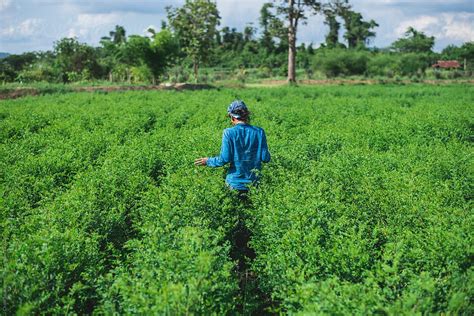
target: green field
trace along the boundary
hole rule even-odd
[[[0,101],[0,218],[2,237],[2,287],[0,293],[3,314],[70,314],[74,313],[198,315],[270,313],[297,314],[474,314],[474,247],[473,178],[474,90],[472,85],[358,86],[291,87],[194,91],[157,91],[59,94]],[[224,185],[224,170],[193,167],[194,158],[218,154],[223,129],[230,126],[224,110],[234,98],[243,98],[254,115],[252,123],[265,128],[273,161],[264,166],[261,184],[250,192],[251,205],[240,205]],[[235,268],[240,249],[235,246],[235,230],[244,224],[251,233],[249,245],[257,254],[244,271]]]

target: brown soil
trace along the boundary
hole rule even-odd
[[[13,99],[25,96],[29,96],[30,95],[32,96],[40,94],[38,90],[34,88],[22,88],[18,89],[17,87],[17,89],[3,93],[0,93],[0,100],[3,99]]]
[[[307,85],[345,85],[343,84],[352,85],[369,85],[382,83],[380,80],[370,79],[357,79],[359,80],[351,79],[321,79],[317,80],[313,79],[307,79],[303,80],[298,80],[298,84]],[[420,80],[419,83],[428,84],[439,85],[446,84],[461,83],[474,84],[474,80],[469,80],[456,81],[452,80]],[[262,80],[261,83],[252,84],[248,84],[245,86],[254,87],[277,86],[285,85],[289,83],[285,80]],[[413,84],[413,81],[408,80],[396,81],[392,79],[387,79],[382,82],[389,83]]]
[[[178,91],[187,90],[194,90],[211,89],[215,87],[205,84],[177,83],[179,84],[142,85],[144,86],[96,86],[70,87],[71,92],[89,92],[102,91],[106,92],[123,91],[167,90],[174,90]],[[381,83],[379,80],[369,79],[360,80],[340,79],[325,79],[323,80],[299,80],[297,84],[308,85],[365,85],[369,85]],[[8,91],[0,92],[0,100],[5,99],[13,99],[26,96],[34,96],[42,94],[41,90],[34,88],[18,88]],[[251,84],[245,84],[245,87],[273,87],[287,85],[287,80],[263,80],[259,83]],[[448,80],[439,81],[437,80],[420,80],[420,83],[427,84],[440,85],[456,83],[461,83],[474,84],[474,79],[458,81]],[[389,80],[385,80],[384,83],[393,83],[410,84],[414,82],[407,80],[399,81]]]
[[[106,92],[123,91],[133,91],[156,90],[175,90],[179,91],[186,90],[193,90],[212,89],[213,86],[205,84],[199,84],[179,83],[177,84],[165,84],[157,85],[135,86],[98,86],[70,87],[71,92],[89,92],[102,91]],[[42,94],[40,89],[34,88],[18,88],[8,91],[0,92],[0,100],[5,99],[13,99],[26,96],[36,96]]]

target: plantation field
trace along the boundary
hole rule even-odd
[[[141,91],[56,94],[0,101],[0,218],[2,238],[2,314],[114,314],[206,315],[279,313],[286,314],[474,314],[474,257],[473,170],[474,90],[472,85],[424,86],[366,86],[281,87],[195,91]],[[218,155],[223,128],[229,127],[226,108],[236,97],[245,100],[253,115],[252,123],[265,129],[273,161],[264,166],[261,184],[251,190],[248,204],[241,204],[224,185],[225,169],[198,168],[193,165],[194,158]],[[244,226],[251,232],[249,246],[255,253],[243,270],[236,266],[245,249],[236,246],[236,232]]]

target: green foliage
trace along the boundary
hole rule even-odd
[[[330,28],[325,38],[325,46],[329,48],[336,48],[342,46],[339,42],[339,36],[340,24],[337,19],[340,16],[344,15],[350,8],[350,6],[347,0],[339,0],[335,1],[330,1],[324,4],[322,12],[323,12],[325,19],[324,23]]]
[[[399,74],[404,75],[414,75],[421,76],[430,65],[434,58],[428,54],[407,53],[400,56],[397,67],[395,68]]]
[[[470,71],[474,70],[474,42],[467,42],[459,47],[452,45],[447,46],[440,54],[441,59],[446,60],[458,60],[466,69]],[[466,63],[466,65],[463,64]]]
[[[17,79],[18,73],[34,64],[39,58],[38,54],[32,52],[28,52],[20,55],[9,55],[4,58],[0,59],[0,80],[6,82],[11,82]]]
[[[435,39],[433,36],[430,37],[421,32],[418,31],[412,27],[409,27],[406,32],[404,38],[399,39],[392,44],[392,49],[398,52],[407,53],[430,53],[434,45]]]
[[[169,24],[179,39],[181,47],[192,60],[194,67],[194,71],[195,79],[197,80],[199,66],[201,62],[206,61],[215,43],[215,39],[220,18],[216,3],[210,0],[186,0],[185,4],[180,8],[174,8],[168,7],[167,9]]]
[[[249,75],[244,81],[270,78],[280,80],[287,76],[290,68],[291,82],[297,74],[307,79],[343,76],[367,76],[387,83],[387,78],[411,79],[418,82],[423,78],[436,79],[454,79],[472,77],[474,64],[473,42],[465,43],[458,47],[450,45],[440,53],[431,52],[436,39],[409,27],[404,37],[394,42],[391,47],[386,49],[368,48],[369,41],[375,36],[374,30],[378,25],[374,20],[366,21],[360,13],[353,11],[348,0],[314,1],[275,1],[262,4],[258,21],[260,31],[250,22],[241,30],[227,26],[218,29],[220,19],[215,0],[187,0],[181,8],[167,7],[168,23],[162,21],[161,30],[147,29],[147,36],[128,35],[124,27],[118,25],[100,40],[100,47],[95,47],[79,42],[74,38],[65,38],[55,42],[54,50],[45,52],[30,52],[19,55],[10,55],[0,60],[0,82],[9,83],[30,84],[36,82],[93,84],[101,83],[154,84],[165,81],[174,82],[188,82],[192,80],[200,82],[242,80],[238,70],[244,67]],[[298,25],[304,24],[311,14],[323,14],[328,31],[320,48],[314,49],[312,44],[296,46]],[[439,60],[458,60],[463,67],[455,71],[443,71],[435,72],[426,70]],[[226,69],[215,73],[199,74],[199,68]],[[345,44],[338,42],[343,20]],[[264,69],[252,77],[252,69]]]
[[[436,56],[432,54],[408,53],[401,54],[387,53],[375,53],[362,50],[356,51],[341,49],[330,49],[324,48],[316,51],[315,55],[311,57],[312,68],[320,71],[330,78],[341,76],[347,76],[362,75],[370,77],[382,76],[391,78],[398,75],[399,76],[421,78],[426,76],[426,70],[436,61]],[[449,75],[452,79],[456,76],[461,78],[461,73],[456,74],[451,72]]]
[[[391,54],[375,54],[368,60],[367,67],[367,74],[370,76],[380,76],[393,77],[397,72],[398,66],[400,62],[400,56]]]
[[[39,61],[19,71],[17,76],[15,80],[22,83],[28,83],[45,81],[48,82],[56,82],[58,77],[57,71],[50,63],[46,62],[41,62]],[[84,71],[85,75],[89,71]]]
[[[361,75],[365,74],[370,56],[370,53],[363,51],[351,51],[343,49],[332,49],[334,50],[325,49],[319,51],[312,59],[314,69],[322,71],[327,77],[347,76],[354,75]]]
[[[342,18],[344,19],[346,31],[343,37],[347,40],[348,48],[365,48],[371,38],[375,37],[376,33],[371,30],[379,26],[374,20],[364,21],[362,16],[360,13],[344,8],[341,13]]]
[[[101,70],[97,62],[95,50],[86,44],[80,43],[74,38],[64,38],[54,43],[55,63],[55,67],[57,67],[63,82],[71,82],[78,81],[84,71],[85,72],[94,75],[94,77],[98,77]]]
[[[267,306],[275,312],[294,314],[473,314],[471,299],[474,295],[472,187],[472,87],[467,85],[417,86],[339,86],[170,92],[154,91],[53,95],[0,102],[0,230],[2,234],[2,286],[0,290],[5,314],[234,314],[240,306],[252,306],[241,293],[229,236],[242,217],[252,233],[250,244],[257,256],[249,265]],[[264,167],[261,184],[250,192],[250,207],[241,208],[223,183],[222,170],[193,167],[194,157],[218,154],[222,129],[229,126],[224,114],[227,103],[240,97],[252,108],[254,124],[266,130],[273,161]]]

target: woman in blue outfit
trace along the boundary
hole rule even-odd
[[[250,125],[250,113],[244,102],[240,100],[236,100],[229,105],[227,112],[233,127],[225,129],[223,133],[221,150],[219,156],[208,158],[199,158],[195,160],[195,165],[200,166],[219,167],[229,163],[230,165],[226,178],[226,184],[232,189],[244,192],[248,191],[250,185],[258,181],[260,171],[262,167],[262,162],[270,162],[270,155],[267,144],[265,132],[262,128]]]

